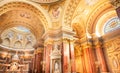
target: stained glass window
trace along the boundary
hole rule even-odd
[[[120,28],[120,21],[118,17],[114,17],[110,19],[105,23],[104,29],[104,33],[110,32]]]

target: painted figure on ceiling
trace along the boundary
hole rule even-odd
[[[58,6],[56,7],[54,7],[52,11],[52,13],[53,17],[58,18],[58,17],[60,13],[60,7]]]

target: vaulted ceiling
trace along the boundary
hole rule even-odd
[[[0,0],[0,34],[4,33],[3,32],[9,28],[15,27],[22,26],[31,30],[29,31],[34,35],[36,40],[42,39],[44,35],[45,37],[45,34],[55,34],[55,33],[59,34],[60,30],[65,30],[69,32],[75,32],[76,34],[75,36],[78,38],[83,38],[86,34],[87,33],[92,35],[96,33],[97,33],[100,35],[104,35],[104,31],[103,33],[105,23],[111,18],[117,16],[115,9],[112,5],[109,0]],[[57,34],[56,36],[58,36]]]

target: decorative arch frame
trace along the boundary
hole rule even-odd
[[[102,21],[103,20],[105,20],[101,22],[104,22],[109,19],[109,16],[112,16],[108,14],[107,16],[108,11],[109,12],[114,11],[114,7],[111,5],[109,1],[103,1],[101,5],[101,2],[98,6],[97,4],[97,8],[92,10],[92,12],[91,12],[89,17],[86,19],[89,20],[85,23],[87,24],[86,30],[90,33],[96,33],[96,30],[98,34],[99,32],[101,36],[102,34],[103,36],[103,32],[100,32],[104,30],[103,29],[99,29],[99,28],[103,28],[103,23],[98,23],[101,19],[102,16],[103,17],[106,13],[107,20],[106,18],[102,18]],[[115,16],[115,11],[114,14]]]
[[[32,2],[26,0],[22,1],[24,0],[15,1],[17,0],[4,0],[0,2],[0,7],[1,5],[0,11],[0,15],[1,15],[11,10],[13,10],[17,8],[22,7],[29,9],[38,15],[38,17],[42,23],[43,26],[45,30],[45,33],[52,25],[52,23],[49,16],[48,12],[44,10],[41,6]]]

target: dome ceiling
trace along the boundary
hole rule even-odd
[[[31,31],[37,38],[36,34],[37,35],[40,37],[42,36],[44,32],[44,28],[41,22],[37,17],[35,17],[37,16],[32,13],[30,12],[32,11],[28,11],[23,9],[22,10],[18,9],[20,10],[12,10],[8,12],[7,12],[4,14],[0,16],[0,27],[1,25],[0,30],[4,30],[3,31],[8,28],[15,27],[13,26],[18,26],[16,29],[24,31],[28,31],[29,30],[24,30],[26,29],[19,27],[22,26],[26,27],[30,29],[29,31]],[[42,30],[38,30],[41,32],[36,32],[39,31],[34,29],[40,29]]]
[[[34,50],[33,46],[34,46],[36,42],[36,40],[35,36],[29,31],[30,30],[24,27],[20,26],[18,27],[13,27],[4,31],[1,35],[1,38],[3,42],[2,42],[1,46],[6,47],[6,49],[19,50]]]

